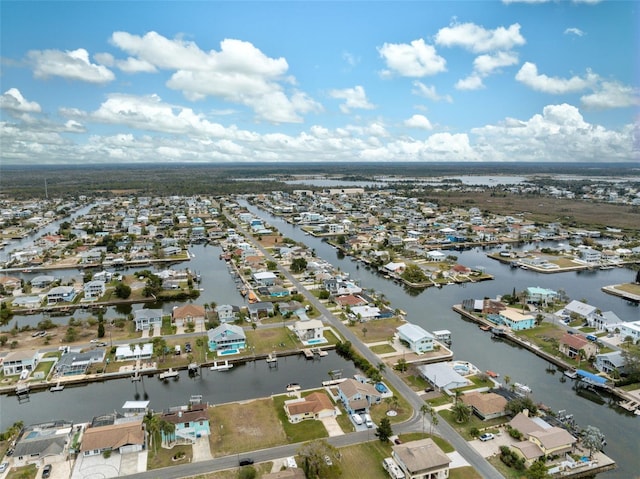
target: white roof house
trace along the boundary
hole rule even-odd
[[[437,388],[449,390],[470,385],[469,381],[455,371],[449,364],[440,362],[442,363],[437,363],[419,366],[418,369],[423,377]]]
[[[136,344],[132,351],[130,345],[122,345],[117,347],[115,355],[115,359],[118,361],[123,361],[140,359],[151,358],[153,351],[153,347],[152,343],[146,343],[144,344]]]
[[[400,339],[409,343],[410,349],[418,354],[433,350],[434,346],[434,336],[429,332],[417,325],[410,323],[406,323],[396,329]]]
[[[583,318],[587,318],[595,313],[596,307],[579,301],[573,300],[557,313],[556,314],[560,313],[560,315],[574,313],[578,315]]]

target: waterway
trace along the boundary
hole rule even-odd
[[[606,478],[627,479],[635,475],[640,468],[640,457],[637,453],[637,446],[640,435],[640,417],[629,415],[619,408],[600,403],[578,395],[572,388],[573,381],[560,382],[561,372],[548,373],[549,363],[527,351],[508,342],[492,340],[490,335],[479,330],[476,324],[465,320],[451,310],[451,306],[469,298],[480,299],[523,290],[529,286],[539,286],[557,290],[563,288],[572,299],[584,299],[604,311],[613,311],[624,321],[638,320],[640,309],[621,299],[603,293],[600,288],[605,285],[629,282],[635,277],[635,271],[619,268],[589,273],[575,273],[544,274],[510,267],[486,257],[487,250],[479,248],[463,251],[452,251],[460,263],[472,267],[482,267],[485,272],[494,276],[494,280],[470,284],[445,286],[441,289],[429,288],[417,293],[386,279],[347,257],[343,257],[335,248],[318,238],[304,234],[299,228],[286,223],[283,219],[253,207],[248,209],[276,228],[287,237],[308,245],[316,254],[360,282],[361,287],[383,293],[394,309],[399,308],[407,313],[407,319],[429,331],[447,329],[452,332],[453,342],[452,348],[457,359],[470,361],[482,370],[492,370],[532,387],[534,399],[557,411],[564,410],[573,415],[579,426],[593,425],[605,434],[608,444],[604,450],[618,463],[618,468],[601,476]]]
[[[495,280],[471,284],[446,286],[441,289],[431,288],[418,292],[409,290],[340,255],[335,248],[276,217],[250,206],[250,210],[278,229],[286,236],[309,246],[315,253],[359,281],[362,287],[383,294],[393,307],[405,310],[408,320],[428,330],[449,329],[453,336],[453,349],[457,359],[470,361],[483,370],[490,369],[531,387],[536,401],[544,403],[556,411],[564,410],[573,415],[580,426],[595,425],[607,436],[608,444],[605,450],[618,464],[618,470],[607,473],[603,477],[621,479],[631,477],[640,469],[640,456],[636,452],[640,429],[640,418],[623,414],[620,409],[578,396],[572,388],[572,381],[560,382],[561,373],[550,374],[547,362],[512,344],[493,340],[473,323],[463,320],[451,310],[451,306],[467,298],[479,299],[522,290],[531,285],[565,290],[570,297],[587,301],[604,311],[613,310],[623,321],[638,320],[640,310],[621,299],[605,294],[599,289],[605,285],[632,281],[634,273],[626,268],[584,273],[543,274],[509,267],[486,257],[486,252],[479,248],[453,253],[457,255],[460,263],[473,267],[482,267],[485,272],[494,275]],[[301,383],[302,387],[314,387],[327,378],[329,369],[343,369],[346,375],[353,374],[353,367],[333,354],[319,361],[307,361],[296,358],[281,358],[278,370],[269,370],[264,361],[235,368],[225,373],[205,371],[202,378],[191,380],[183,372],[179,381],[164,383],[154,378],[146,378],[142,384],[132,383],[126,379],[66,389],[60,393],[43,392],[31,395],[31,402],[19,404],[15,397],[0,396],[0,428],[5,428],[17,419],[32,423],[57,417],[77,421],[88,421],[94,415],[119,409],[126,400],[148,398],[154,410],[185,403],[192,394],[202,394],[204,400],[214,404],[242,399],[260,397],[284,390],[284,386],[291,382]],[[188,268],[201,274],[203,291],[196,303],[245,304],[219,255],[219,247],[198,245],[190,248],[194,256],[190,261],[175,265],[174,269]],[[37,315],[16,318],[20,326],[39,321]],[[112,317],[129,312],[110,307],[106,315]],[[166,303],[161,306],[167,313],[176,304]],[[50,318],[65,324],[69,318]],[[79,274],[76,269],[67,274]]]

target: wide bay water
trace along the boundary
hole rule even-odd
[[[606,435],[608,443],[605,451],[618,462],[618,469],[602,476],[617,479],[632,477],[640,468],[640,455],[636,454],[640,433],[640,418],[621,413],[620,409],[606,403],[602,404],[578,395],[572,388],[572,381],[560,383],[560,372],[550,373],[547,362],[520,348],[505,342],[493,340],[473,323],[463,320],[450,307],[467,298],[493,297],[534,286],[565,290],[570,297],[587,301],[605,311],[611,310],[625,321],[640,319],[640,309],[618,298],[607,295],[600,290],[601,286],[631,281],[636,273],[626,269],[616,269],[586,273],[539,274],[529,270],[514,269],[486,257],[487,252],[479,248],[451,253],[457,255],[460,263],[473,267],[481,267],[488,273],[494,275],[495,280],[472,284],[446,286],[441,289],[430,288],[417,293],[386,279],[348,258],[344,258],[331,246],[276,217],[254,207],[248,208],[285,235],[314,249],[315,253],[358,280],[363,288],[384,294],[393,307],[406,311],[408,320],[428,330],[447,329],[452,332],[454,353],[457,359],[470,361],[483,370],[489,369],[531,386],[536,401],[544,403],[556,411],[563,409],[572,414],[580,426],[595,425]],[[205,372],[199,379],[189,379],[183,371],[179,381],[164,383],[154,378],[147,378],[140,385],[125,379],[66,389],[60,393],[43,392],[31,395],[31,402],[19,404],[15,397],[0,396],[0,429],[19,419],[29,423],[61,417],[77,421],[87,421],[94,415],[119,409],[125,400],[149,398],[153,409],[157,410],[187,402],[191,394],[202,394],[205,401],[217,403],[264,396],[283,391],[286,384],[297,381],[304,387],[314,387],[327,378],[329,369],[343,369],[346,375],[354,373],[353,367],[332,353],[320,361],[308,361],[295,357],[281,359],[277,370],[269,370],[265,362],[250,363],[227,372]],[[199,245],[189,249],[195,255],[190,261],[177,264],[174,269],[188,268],[201,274],[203,291],[197,303],[211,302],[245,304],[219,255],[219,247]],[[39,321],[37,315],[16,318],[20,326]],[[126,313],[110,307],[106,317],[113,317]],[[168,312],[177,304],[167,303],[161,306]],[[51,318],[62,323],[69,318]]]

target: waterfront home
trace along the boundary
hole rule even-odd
[[[30,464],[41,465],[44,461],[51,462],[66,461],[67,449],[67,445],[70,444],[71,434],[73,430],[73,423],[66,421],[60,420],[50,422],[26,426],[22,430],[16,442],[13,455],[14,459],[14,467],[21,467]]]
[[[46,288],[56,281],[56,277],[49,275],[39,275],[33,278],[32,278],[30,282],[32,287],[41,289],[42,288]]]
[[[136,331],[140,331],[158,328],[162,327],[162,323],[163,309],[140,309],[134,311],[134,322]]]
[[[510,427],[522,433],[524,441],[515,444],[511,447],[518,455],[524,459],[527,466],[530,466],[534,461],[543,456],[558,455],[571,452],[575,446],[577,441],[567,430],[559,427],[552,426],[539,418],[531,419],[524,411],[516,415],[509,423]]]
[[[269,302],[254,302],[256,303],[251,303],[247,306],[250,320],[253,321],[258,321],[262,317],[268,317],[274,315],[274,307],[273,303]]]
[[[632,342],[637,344],[640,340],[640,321],[636,321],[632,322],[624,322],[619,325],[620,333],[620,337],[624,339],[628,337],[632,337]]]
[[[349,378],[338,384],[338,396],[347,411],[348,414],[361,413],[367,413],[371,405],[378,404],[382,401],[381,393],[371,384]]]
[[[296,321],[293,326],[293,331],[300,340],[300,341],[304,341],[315,340],[324,338],[323,333],[324,325],[321,320],[315,319],[310,320],[301,321]]]
[[[85,430],[82,439],[80,450],[84,456],[90,456],[102,454],[107,451],[116,452],[122,454],[142,451],[145,445],[145,432],[142,419],[122,422],[117,421],[113,424],[89,427]]]
[[[21,289],[21,279],[16,277],[8,276],[0,276],[0,285],[5,293],[10,293],[17,289]]]
[[[284,408],[290,423],[297,423],[309,419],[318,420],[323,418],[336,416],[336,410],[333,404],[327,395],[322,392],[314,392],[303,398],[285,401]]]
[[[381,311],[378,307],[366,305],[361,306],[356,306],[351,308],[352,313],[362,322],[368,321],[369,320],[376,319],[380,318]]]
[[[29,350],[19,350],[17,351],[12,351],[7,354],[2,362],[3,372],[5,376],[11,376],[20,375],[24,370],[33,371],[37,365],[38,361],[38,355],[37,351]]]
[[[406,479],[421,479],[425,478],[434,479],[445,479],[449,477],[449,469],[451,460],[431,438],[427,438],[402,444],[392,446],[392,457],[403,472]]]
[[[423,365],[417,367],[418,370],[421,376],[433,386],[440,390],[445,390],[449,391],[457,388],[464,387],[470,384],[470,381],[465,378],[453,369],[451,363],[443,363],[438,363]]]
[[[591,264],[595,264],[600,262],[602,258],[602,255],[600,251],[595,250],[591,248],[586,248],[579,251],[579,256],[582,261]]]
[[[91,364],[102,363],[105,357],[105,349],[95,349],[87,352],[70,351],[63,354],[58,360],[54,366],[54,374],[58,376],[63,376],[82,375],[86,373]]]
[[[406,264],[403,262],[389,262],[383,266],[383,271],[390,273],[399,275],[403,273],[406,268]]]
[[[483,393],[475,391],[471,391],[461,396],[462,402],[470,406],[475,414],[483,421],[500,417],[506,415],[505,408],[507,404],[507,400],[501,395],[491,392]]]
[[[326,290],[333,296],[353,295],[362,293],[362,288],[354,283],[355,282],[334,278],[331,278],[323,280],[323,285]]]
[[[526,299],[528,304],[534,304],[546,306],[549,302],[553,302],[558,295],[556,291],[540,287],[528,287],[526,290]]]
[[[19,296],[14,299],[11,304],[17,308],[24,308],[31,309],[40,307],[42,300],[41,296],[35,295],[30,295],[28,296]]]
[[[420,354],[434,350],[434,335],[417,325],[410,323],[405,323],[396,329],[399,340],[408,343],[410,349],[415,353]]]
[[[349,307],[350,308],[357,306],[362,306],[368,304],[368,301],[360,296],[352,294],[341,296],[335,298],[335,301],[340,307],[345,308]]]
[[[207,404],[194,404],[190,406],[183,406],[169,409],[160,416],[161,421],[164,420],[176,426],[173,432],[167,433],[161,430],[163,444],[170,444],[174,443],[183,444],[195,444],[197,437],[210,435],[210,425],[207,410]]]
[[[613,331],[623,322],[613,311],[608,311],[600,313],[596,310],[595,313],[587,318],[587,322],[590,327],[593,327],[600,331]]]
[[[224,304],[220,305],[217,305],[214,310],[218,317],[219,323],[234,322],[238,318],[238,314],[240,310],[239,306],[235,306],[228,304]]]
[[[614,351],[608,353],[596,354],[594,363],[593,364],[596,369],[604,373],[609,374],[616,372],[619,374],[625,374],[626,363],[625,359],[621,351]]]
[[[511,330],[516,331],[530,329],[535,326],[535,319],[533,315],[521,313],[520,311],[509,308],[505,308],[496,315],[491,315],[486,318],[499,325],[503,325],[508,326]],[[495,321],[496,316],[500,320]]]
[[[115,357],[115,361],[126,361],[142,359],[148,359],[152,357],[153,351],[153,345],[150,343],[146,343],[144,344],[135,344],[132,349],[130,344],[118,346],[116,350]]]
[[[203,325],[205,318],[205,309],[203,305],[188,304],[187,305],[176,307],[172,310],[172,323],[176,326],[186,326],[188,322],[197,325]]]
[[[572,316],[572,315],[584,320],[587,321],[594,315],[597,309],[596,307],[576,300],[573,300],[563,308],[555,313],[556,316],[567,318]]]
[[[565,333],[559,341],[559,352],[572,359],[580,358],[587,359],[593,356],[597,353],[597,346],[595,343],[588,340],[582,335]]]
[[[269,287],[275,285],[277,277],[274,273],[269,271],[259,272],[253,273],[253,278],[258,285]]]
[[[122,409],[124,412],[124,417],[141,417],[148,413],[150,401],[146,400],[141,401],[127,401],[123,404]]]
[[[47,292],[47,304],[50,305],[55,304],[59,302],[71,302],[75,299],[76,295],[75,289],[71,286],[58,286],[53,288]]]
[[[84,297],[85,300],[96,300],[105,294],[106,290],[106,286],[105,281],[99,280],[93,280],[88,282],[83,285]]]
[[[208,347],[210,351],[217,351],[219,352],[232,349],[246,349],[246,336],[244,330],[239,326],[228,323],[224,323],[213,329],[211,329],[207,332],[208,338]]]

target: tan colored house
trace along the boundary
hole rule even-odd
[[[318,392],[314,392],[303,398],[285,402],[284,408],[288,418],[291,423],[296,423],[308,419],[312,419],[317,420],[326,417],[331,417],[336,415],[336,411],[332,402],[326,394]]]
[[[582,350],[583,352],[583,358],[586,359],[593,357],[597,354],[597,345],[580,335],[565,333],[559,341],[559,351],[570,358],[574,359],[579,357]]]
[[[80,450],[85,456],[89,456],[101,454],[106,451],[116,451],[121,454],[141,451],[145,443],[145,431],[143,425],[142,420],[109,425],[87,428],[83,434],[81,446]]]
[[[538,458],[547,455],[557,455],[566,453],[572,451],[576,445],[577,439],[564,429],[549,425],[539,420],[535,421],[530,418],[524,413],[518,413],[509,423],[508,425],[522,433],[525,440],[512,446],[515,452],[520,456],[524,458],[528,467]]]
[[[172,311],[172,323],[177,326],[184,326],[188,323],[193,323],[196,325],[204,323],[205,317],[205,309],[203,305],[188,304],[183,306],[177,307]]]
[[[471,407],[473,411],[480,419],[485,420],[496,418],[506,415],[505,408],[507,404],[507,401],[504,397],[492,392],[485,393],[475,392],[461,395],[461,401]]]
[[[392,456],[405,475],[405,479],[421,479],[425,478],[434,479],[446,479],[449,475],[449,467],[451,460],[435,443],[431,438],[426,438],[421,440],[409,442],[401,445],[396,445],[392,447]]]

